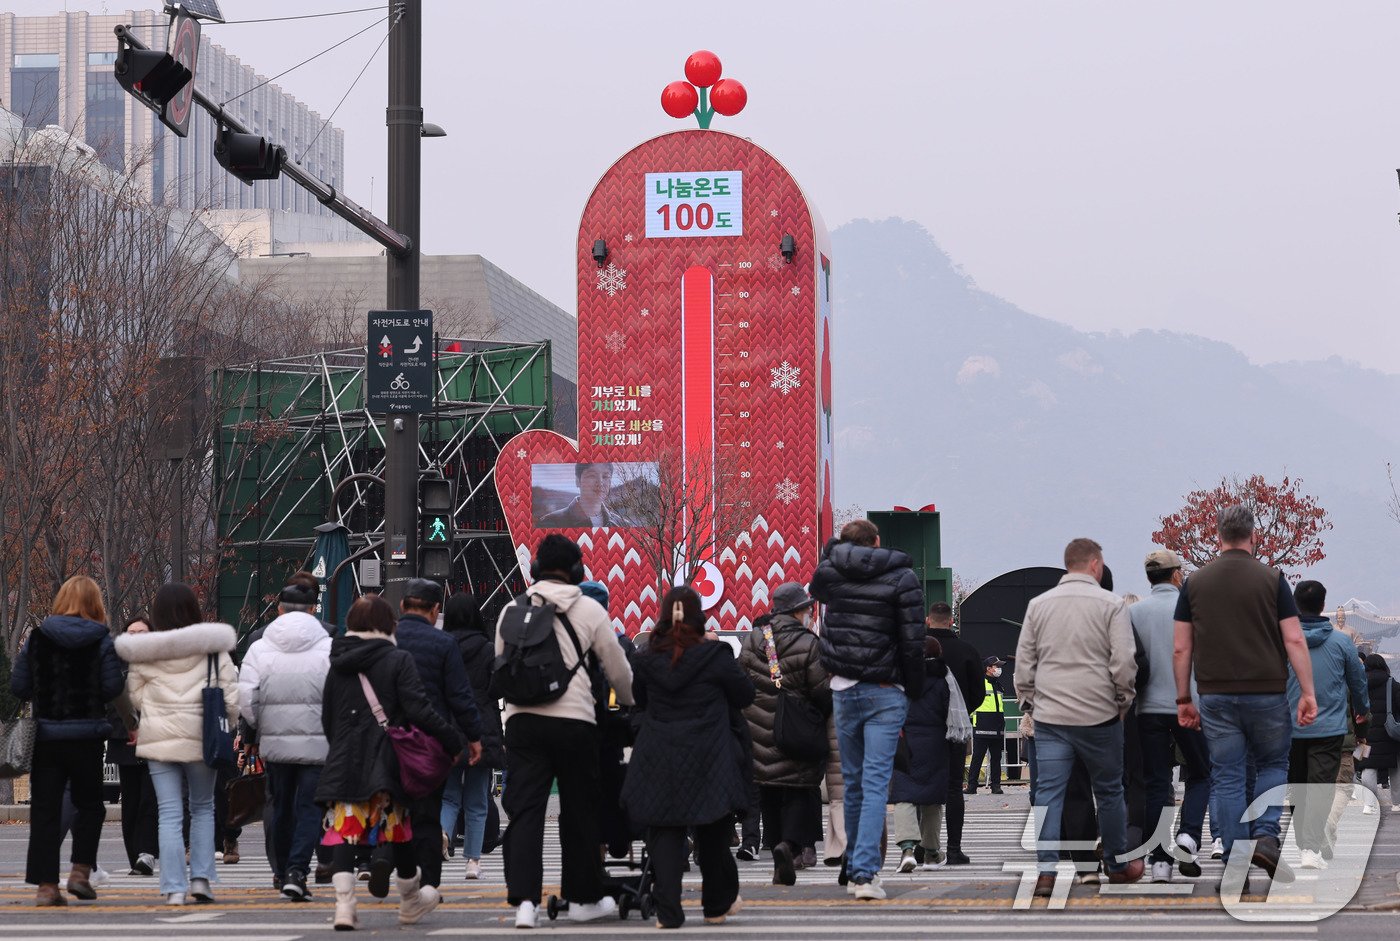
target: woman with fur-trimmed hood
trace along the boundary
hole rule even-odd
[[[236,722],[239,709],[237,670],[231,655],[236,645],[236,631],[227,624],[204,622],[196,596],[187,584],[172,583],[160,587],[152,603],[149,634],[122,634],[116,641],[117,652],[130,666],[126,685],[133,711],[139,715],[136,754],[147,760],[158,802],[161,891],[169,905],[184,905],[188,894],[199,902],[213,902],[211,884],[216,881],[214,793],[217,772],[203,761],[203,688],[214,684],[223,690],[229,724]],[[187,784],[190,819],[189,871],[181,864],[185,851],[183,828]]]

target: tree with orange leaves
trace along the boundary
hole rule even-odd
[[[1159,519],[1160,529],[1151,536],[1154,543],[1177,552],[1188,565],[1198,568],[1215,558],[1219,550],[1216,529],[1217,514],[1222,509],[1239,503],[1250,507],[1256,518],[1255,556],[1266,564],[1286,569],[1307,567],[1321,561],[1325,556],[1322,534],[1334,528],[1330,518],[1315,497],[1302,492],[1302,480],[1286,476],[1278,483],[1270,483],[1263,475],[1255,474],[1245,478],[1225,476],[1215,488],[1192,491],[1181,510]]]

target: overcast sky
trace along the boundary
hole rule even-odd
[[[567,309],[574,310],[572,243],[591,186],[613,160],[647,137],[686,126],[660,111],[658,95],[694,49],[709,47],[750,91],[748,109],[715,125],[752,138],[787,164],[831,227],[857,217],[903,216],[923,224],[980,285],[1035,313],[1090,330],[1178,329],[1233,343],[1258,362],[1337,355],[1396,372],[1399,233],[1400,106],[1396,62],[1400,2],[1100,2],[1045,0],[988,3],[875,0],[673,3],[645,0],[469,2],[426,0],[426,118],[447,128],[448,139],[425,142],[424,249],[431,253],[480,252]],[[209,27],[212,38],[265,74],[272,75],[376,19],[365,13],[307,21]],[[348,192],[384,213],[384,52],[335,117],[346,132]],[[383,34],[381,27],[280,81],[284,89],[328,115]],[[372,0],[221,0],[229,20],[372,6]],[[0,7],[25,15],[61,10],[63,0],[5,0]],[[70,1],[67,8],[120,11],[126,4]]]

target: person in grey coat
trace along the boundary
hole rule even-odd
[[[274,875],[281,878],[283,895],[295,901],[310,901],[307,879],[311,857],[322,836],[322,812],[313,799],[329,747],[322,728],[321,711],[323,690],[330,660],[331,638],[313,613],[318,593],[314,587],[295,582],[284,587],[279,595],[279,616],[268,625],[261,639],[250,645],[239,675],[242,718],[256,731],[259,752],[266,766],[272,807],[267,826],[271,829]]]

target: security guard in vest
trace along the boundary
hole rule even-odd
[[[1005,730],[1003,699],[1000,683],[1003,661],[994,656],[984,660],[986,696],[972,715],[974,736],[972,757],[968,772],[965,794],[975,794],[984,756],[991,755],[987,779],[992,794],[1001,794],[1001,767]]]

